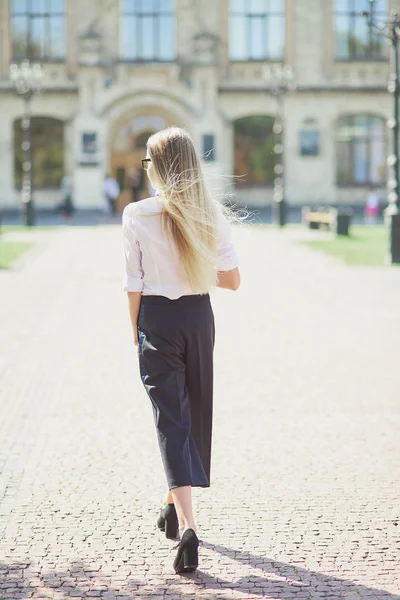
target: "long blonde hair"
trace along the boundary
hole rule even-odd
[[[196,293],[203,294],[216,286],[217,280],[216,258],[217,254],[217,208],[206,187],[202,174],[200,161],[189,133],[182,128],[171,127],[160,131],[151,136],[147,143],[148,156],[151,160],[148,169],[149,178],[155,186],[163,202],[163,212],[162,216],[166,230],[177,248],[183,268],[192,290]]]

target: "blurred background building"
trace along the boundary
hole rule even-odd
[[[400,9],[400,0],[193,0],[9,0],[0,0],[0,202],[5,208],[19,206],[23,158],[23,99],[12,91],[9,66],[26,58],[42,64],[44,75],[40,94],[35,94],[31,102],[33,180],[37,207],[53,209],[59,200],[58,192],[64,175],[71,177],[76,208],[102,208],[102,185],[106,172],[114,175],[123,191],[118,208],[131,201],[130,176],[145,155],[145,143],[151,133],[168,125],[182,125],[192,133],[210,171],[237,176],[234,180],[238,199],[252,207],[271,204],[277,141],[272,127],[278,111],[284,122],[284,162],[286,197],[291,205],[310,203],[362,205],[371,185],[375,187],[383,200],[385,195],[388,136],[386,121],[391,117],[392,103],[387,88],[389,73],[388,47],[383,37],[377,35],[360,12],[372,6],[377,20],[386,18],[390,10]],[[293,77],[286,93],[277,96],[265,65],[287,64]],[[149,195],[142,180],[142,197]]]

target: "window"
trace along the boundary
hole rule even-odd
[[[86,155],[95,155],[97,152],[97,134],[95,133],[91,133],[83,132],[82,135],[82,153]]]
[[[175,18],[173,10],[173,0],[121,0],[120,37],[120,47],[121,59],[140,62],[173,61],[175,57]]]
[[[31,117],[31,136],[33,179],[34,187],[39,188],[50,188],[59,187],[64,173],[64,125],[62,121],[56,119],[44,117]],[[14,121],[14,170],[15,184],[17,188],[21,188],[22,178],[22,167],[24,159],[24,152],[22,148],[23,136],[23,132],[20,119]]]
[[[64,60],[66,51],[65,20],[65,0],[11,0],[12,38],[12,52],[14,60],[20,60],[25,58],[52,61]]]
[[[374,21],[378,22],[384,22],[388,16],[388,4],[389,0],[376,0],[370,3],[368,0],[334,0],[334,17],[336,58],[339,60],[353,60],[378,59],[387,57],[387,46],[385,37],[381,35],[373,28],[369,25],[369,21],[367,17],[362,15],[362,12],[371,9]]]
[[[344,116],[338,120],[336,141],[337,151],[337,185],[358,185],[381,184],[385,183],[386,173],[385,161],[387,141],[387,131],[384,119],[369,115]]]
[[[237,119],[234,123],[234,173],[237,178],[236,185],[240,187],[260,186],[272,184],[274,177],[275,156],[274,151],[274,135],[273,130],[274,118],[267,116],[250,116]]]
[[[320,132],[315,130],[303,130],[299,132],[300,152],[300,156],[318,156],[320,152],[319,148],[320,146]]]
[[[261,60],[282,60],[284,51],[284,22],[285,0],[230,0],[230,25],[229,48],[230,59],[236,61]]]

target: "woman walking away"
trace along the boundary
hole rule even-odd
[[[157,523],[168,539],[176,539],[180,533],[180,542],[173,567],[177,573],[194,571],[198,565],[198,537],[192,509],[192,487],[210,487],[210,475],[213,389],[214,320],[208,292],[217,286],[236,291],[240,283],[238,263],[231,239],[231,227],[218,204],[210,198],[202,176],[200,162],[189,134],[183,129],[173,127],[161,131],[148,138],[147,156],[141,161],[156,192],[155,196],[126,207],[123,214],[123,227],[126,267],[124,290],[128,292],[129,310],[135,344],[138,348],[141,379],[152,403],[161,456],[168,484],[168,490]]]

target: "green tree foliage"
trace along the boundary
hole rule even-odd
[[[255,115],[238,119],[234,122],[235,148],[235,174],[238,178],[236,182],[238,186],[243,186],[264,185],[272,183],[274,175],[275,157],[274,150],[273,117],[261,115]]]
[[[44,117],[32,117],[31,122],[31,132],[33,176],[34,187],[39,188],[46,188],[59,187],[64,173],[64,125],[62,121],[56,119]],[[14,162],[15,182],[16,188],[21,188],[22,180],[22,167],[24,159],[24,152],[22,148],[23,136],[23,131],[21,125],[21,118],[14,122]]]

